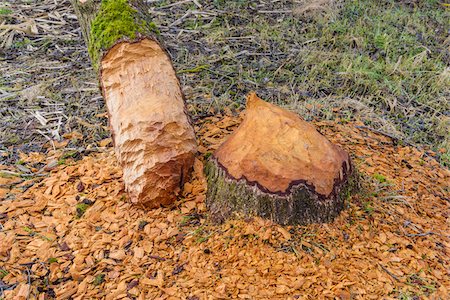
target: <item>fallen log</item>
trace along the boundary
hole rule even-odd
[[[101,89],[109,115],[109,121],[117,157],[123,169],[123,179],[131,202],[150,208],[172,203],[183,185],[188,179],[192,168],[197,147],[193,128],[187,115],[183,93],[169,56],[156,38],[156,28],[146,15],[148,8],[144,0],[71,0],[74,7],[86,42],[93,66],[98,72]]]
[[[253,93],[247,97],[247,106],[242,124],[216,151],[210,158],[205,167],[208,185],[206,204],[214,221],[220,222],[235,215],[256,216],[270,219],[280,224],[305,224],[330,221],[344,208],[344,198],[355,184],[349,155],[338,146],[331,143],[312,126],[295,114],[263,101]]]

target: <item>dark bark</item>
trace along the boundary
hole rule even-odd
[[[358,183],[356,172],[349,173],[346,182],[337,182],[331,195],[327,197],[316,193],[313,187],[303,182],[292,185],[288,193],[282,195],[265,191],[255,183],[249,182],[244,178],[237,180],[229,175],[216,159],[212,158],[206,164],[205,169],[208,185],[206,203],[213,221],[220,223],[235,216],[239,217],[258,216],[283,225],[304,225],[312,223],[320,223],[332,221],[344,207],[345,200],[357,190]]]

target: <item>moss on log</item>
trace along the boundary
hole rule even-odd
[[[252,216],[259,216],[284,225],[329,222],[344,208],[344,200],[353,192],[357,185],[357,179],[353,171],[348,154],[339,147],[331,143],[316,131],[313,126],[302,120],[296,115],[261,100],[251,93],[247,101],[247,110],[241,126],[219,147],[206,164],[205,169],[208,185],[206,204],[214,221],[220,222],[235,215]]]
[[[156,41],[155,35],[159,34],[157,27],[151,20],[147,14],[148,7],[144,1],[114,0],[71,0],[76,12],[88,48],[88,52],[91,58],[93,67],[98,70],[100,66],[100,61],[104,53],[108,51],[113,45],[121,41],[133,42],[146,37]]]

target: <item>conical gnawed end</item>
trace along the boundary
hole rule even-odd
[[[276,214],[280,210],[294,215],[284,215],[282,223],[306,223],[301,220],[296,220],[294,214],[300,219],[302,214],[298,209],[309,211],[320,207],[325,209],[324,216],[328,210],[321,206],[330,204],[339,198],[338,193],[346,182],[351,170],[350,156],[340,147],[332,143],[317,131],[314,126],[303,120],[296,114],[264,101],[257,97],[255,93],[251,93],[247,98],[247,108],[241,125],[217,150],[213,155],[209,163],[209,167],[221,169],[213,172],[222,172],[224,184],[232,184],[249,188],[238,192],[247,193],[251,195],[233,195],[236,190],[229,186],[218,194],[218,188],[213,187],[215,179],[210,178],[209,183],[208,200],[207,204],[211,207],[217,202],[217,198],[225,197],[236,203],[245,198],[246,202],[237,205],[236,212],[241,205],[245,213],[250,212],[259,215],[265,215],[270,214],[272,219],[277,219]],[[311,202],[312,198],[317,199],[317,205],[304,202]],[[258,202],[261,197],[266,198],[264,205]],[[334,215],[334,210],[327,215]],[[267,208],[271,213],[263,211]],[[294,196],[300,193],[299,197]]]

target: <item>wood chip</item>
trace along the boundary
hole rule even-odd
[[[209,298],[288,299],[304,295],[312,299],[363,299],[398,298],[401,293],[408,295],[426,295],[430,298],[447,299],[450,283],[448,275],[450,243],[448,228],[450,205],[445,194],[450,178],[449,172],[410,147],[378,142],[377,135],[365,135],[351,124],[341,125],[330,122],[320,122],[320,131],[333,142],[341,145],[355,157],[355,163],[366,179],[366,192],[347,200],[348,207],[332,223],[290,228],[277,226],[258,218],[250,220],[230,220],[219,226],[209,223],[204,205],[205,185],[201,158],[196,161],[194,174],[175,207],[145,211],[129,203],[123,189],[120,169],[110,149],[87,155],[70,165],[59,165],[38,184],[29,188],[26,193],[14,192],[15,200],[0,202],[0,272],[4,270],[9,273],[1,279],[3,284],[14,287],[3,294],[7,299],[39,299],[40,281],[33,278],[29,286],[26,268],[33,268],[32,276],[48,275],[57,299],[91,299],[106,295],[105,300],[132,297],[139,299],[205,299]],[[226,122],[220,123],[223,117],[216,116],[198,121],[199,143],[209,152],[239,125],[239,118],[228,116]],[[93,201],[80,218],[76,214],[76,207],[85,198]],[[214,144],[202,137],[205,132],[214,132]],[[381,177],[374,174],[382,174],[390,182],[380,182]],[[402,160],[407,160],[412,169],[406,168]],[[81,181],[85,185],[82,192],[78,186]],[[80,192],[84,198],[76,199]]]

